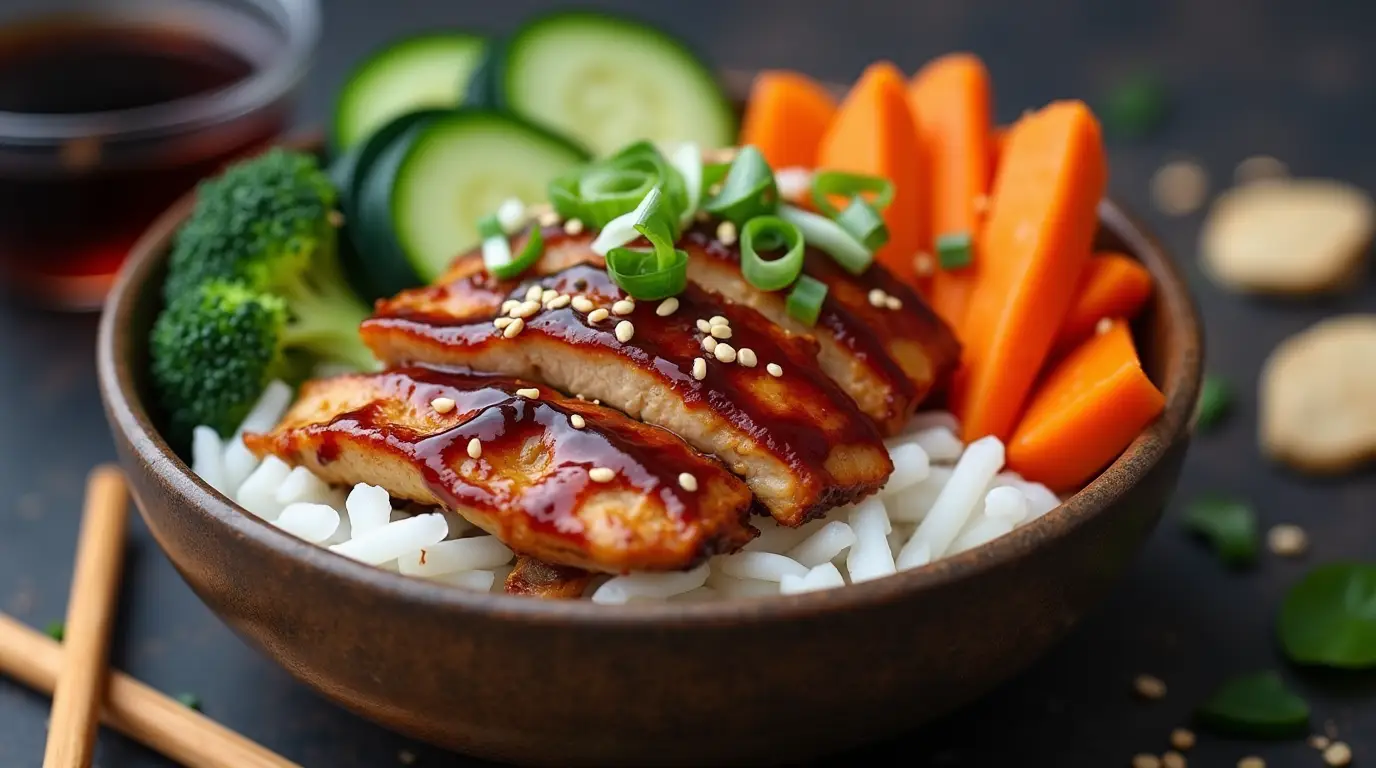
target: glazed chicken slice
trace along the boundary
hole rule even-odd
[[[514,568],[505,580],[504,589],[505,593],[547,599],[576,599],[582,596],[593,579],[593,574],[582,569],[552,565],[525,555],[518,557]]]
[[[306,466],[327,482],[341,484],[367,483],[384,487],[392,496],[452,509],[519,552],[558,565],[607,572],[689,569],[713,554],[735,551],[758,534],[748,523],[753,501],[745,485],[718,462],[695,451],[669,432],[634,421],[619,412],[562,396],[547,388],[513,379],[409,367],[378,374],[349,375],[308,382],[280,425],[270,433],[245,435],[245,443],[259,457],[270,453],[295,466]]]
[[[425,363],[457,366],[531,379],[609,405],[645,422],[667,428],[701,451],[717,456],[744,479],[756,498],[781,525],[797,526],[833,507],[861,499],[880,488],[893,468],[876,427],[817,366],[817,343],[809,337],[791,335],[749,307],[732,304],[691,285],[672,301],[617,305],[624,296],[599,265],[578,262],[588,251],[584,241],[564,242],[552,237],[544,258],[575,265],[522,281],[497,281],[484,271],[479,253],[460,258],[448,283],[408,291],[378,303],[376,314],[362,325],[362,337],[380,359],[390,364]],[[710,330],[712,318],[724,319],[730,330]],[[510,312],[527,316],[512,321]]]
[[[721,243],[710,225],[701,224],[685,232],[679,244],[689,255],[689,279],[704,289],[754,309],[792,333],[813,335],[819,344],[818,364],[887,435],[897,434],[938,381],[945,381],[959,361],[960,347],[951,330],[918,295],[876,263],[859,276],[849,274],[824,252],[810,248],[805,252],[805,273],[829,285],[816,325],[808,329],[785,312],[785,292],[766,292],[752,286],[741,276],[739,247]]]

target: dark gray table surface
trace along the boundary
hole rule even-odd
[[[1224,429],[1196,440],[1175,503],[1118,590],[1062,646],[1025,674],[966,711],[893,741],[848,755],[837,764],[904,754],[908,763],[959,766],[1021,765],[1124,766],[1136,751],[1163,751],[1167,735],[1225,675],[1279,667],[1314,704],[1316,726],[1330,720],[1356,750],[1358,765],[1376,759],[1376,676],[1321,675],[1285,667],[1273,641],[1273,616],[1286,588],[1314,561],[1376,557],[1376,478],[1370,473],[1319,483],[1268,467],[1255,448],[1255,377],[1267,353],[1281,339],[1332,313],[1376,308],[1376,285],[1324,302],[1260,302],[1226,294],[1201,277],[1193,256],[1200,214],[1172,219],[1150,210],[1146,181],[1161,162],[1192,157],[1208,168],[1215,187],[1228,183],[1235,163],[1256,152],[1280,156],[1299,174],[1334,176],[1376,190],[1376,105],[1365,82],[1376,69],[1376,8],[1369,4],[1191,0],[1133,4],[1101,0],[866,2],[701,0],[692,4],[624,1],[594,4],[633,10],[680,33],[722,67],[788,66],[833,79],[850,79],[872,58],[888,57],[910,71],[935,54],[960,47],[981,53],[994,73],[1001,119],[1058,97],[1098,98],[1121,77],[1147,67],[1165,78],[1178,108],[1168,127],[1145,142],[1112,143],[1111,189],[1156,228],[1188,270],[1207,324],[1209,368],[1236,383],[1236,413]],[[0,609],[38,627],[63,615],[85,473],[114,455],[95,387],[91,348],[96,318],[0,308]],[[113,660],[118,667],[167,692],[197,692],[208,714],[306,766],[391,766],[408,750],[422,766],[477,765],[381,730],[321,700],[240,642],[187,589],[138,521],[131,535]],[[326,36],[302,108],[303,124],[322,120],[346,66],[367,49],[398,34],[447,24],[501,30],[550,2],[504,0],[500,3],[328,0]],[[1303,562],[1267,557],[1250,574],[1228,574],[1178,525],[1182,501],[1211,490],[1250,497],[1264,522],[1297,521],[1310,531],[1313,551]],[[0,679],[0,766],[39,766],[49,700]],[[1318,755],[1301,743],[1253,744],[1204,737],[1190,756],[1192,766],[1232,766],[1243,754],[1262,754],[1272,766],[1320,766]],[[168,764],[131,741],[103,732],[97,762],[106,768]],[[1147,704],[1133,697],[1130,683],[1139,672],[1158,675],[1170,686],[1165,699]],[[825,728],[825,713],[805,718]]]

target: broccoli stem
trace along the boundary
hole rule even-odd
[[[365,371],[377,369],[378,363],[359,335],[359,326],[370,314],[370,309],[350,289],[339,271],[334,269],[320,269],[310,274],[297,277],[281,289],[293,317],[284,332],[284,340],[287,346],[304,349],[319,357],[349,365]]]

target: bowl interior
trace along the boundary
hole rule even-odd
[[[1156,241],[1114,202],[1100,203],[1100,229],[1095,248],[1127,253],[1146,265],[1156,284],[1151,302],[1133,326],[1146,371],[1166,396],[1166,410],[1100,475],[1049,514],[987,544],[895,576],[832,590],[795,595],[690,603],[634,603],[613,609],[583,601],[546,601],[458,589],[363,565],[297,539],[243,510],[198,479],[159,433],[149,388],[147,336],[160,306],[170,235],[191,210],[190,196],[165,213],[135,248],[107,302],[98,343],[100,383],[114,427],[124,432],[140,458],[185,499],[188,514],[207,515],[269,553],[301,560],[354,589],[377,592],[378,596],[493,612],[532,622],[684,623],[743,620],[782,621],[823,610],[889,600],[899,594],[940,584],[999,564],[1064,535],[1094,515],[1112,514],[1114,503],[1153,469],[1173,444],[1184,438],[1191,425],[1201,377],[1202,338],[1196,311],[1181,275]]]

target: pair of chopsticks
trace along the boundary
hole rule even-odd
[[[126,675],[108,671],[107,651],[122,563],[128,504],[126,484],[117,467],[96,467],[89,479],[62,645],[0,613],[0,671],[34,689],[54,694],[43,768],[90,768],[98,718],[114,729],[191,768],[301,768],[295,764]]]

